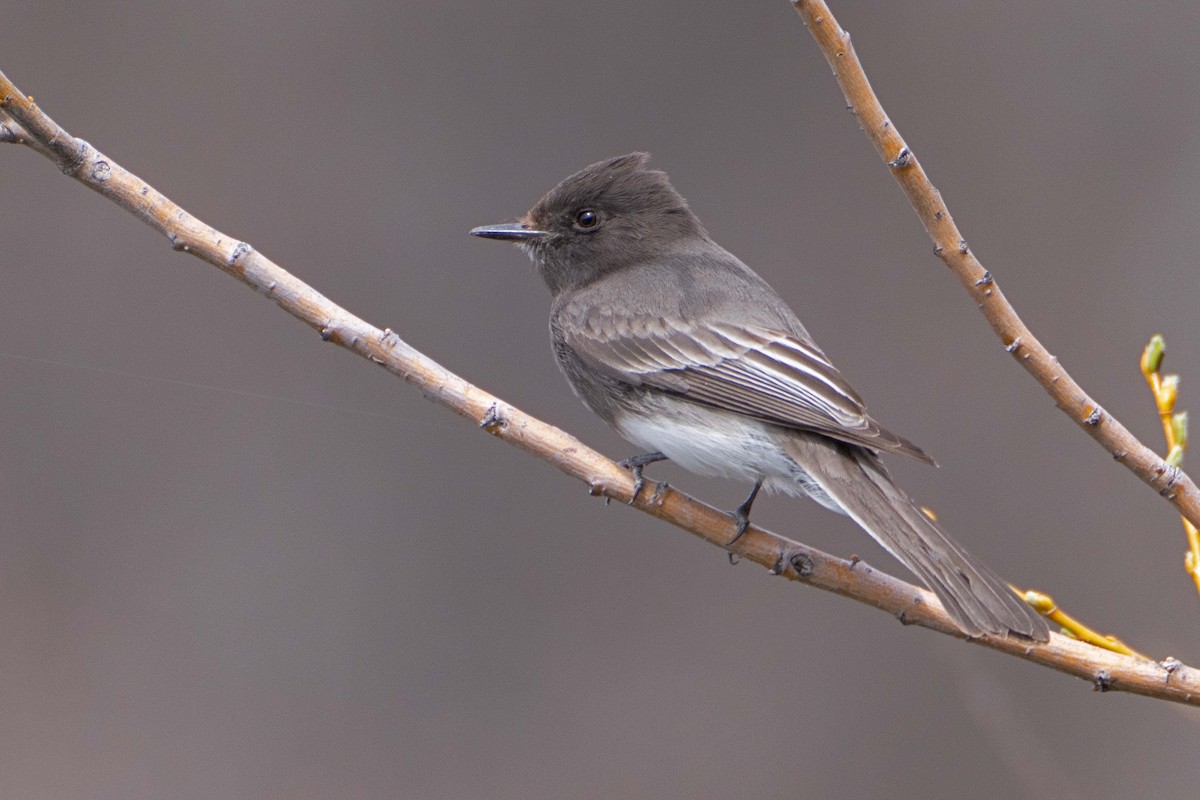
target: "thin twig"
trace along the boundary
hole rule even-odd
[[[1119,653],[1147,658],[1145,655],[1131,648],[1115,636],[1102,634],[1081,622],[1061,609],[1050,595],[1036,590],[1021,591],[1017,588],[1017,592],[1030,605],[1053,623],[1059,626],[1062,632],[1082,641]]]
[[[977,259],[954,222],[937,189],[932,184],[916,156],[886,114],[869,83],[847,33],[839,25],[823,0],[792,0],[795,7],[829,63],[851,111],[858,117],[861,127],[902,188],[933,241],[935,254],[949,267],[974,300],[1008,352],[1038,381],[1063,411],[1121,463],[1175,505],[1183,517],[1200,526],[1200,490],[1179,467],[1170,464],[1134,436],[1080,387],[1025,325],[1003,295],[993,275]]]
[[[251,286],[331,341],[379,365],[418,387],[428,398],[464,416],[489,433],[544,460],[588,485],[591,493],[629,503],[634,491],[630,473],[568,434],[529,415],[469,383],[409,346],[390,330],[379,330],[337,305],[247,245],[208,226],[82,140],[70,136],[23,95],[0,72],[0,122],[12,119],[30,136],[29,146],[46,155],[65,173],[124,208],[167,237],[176,250],[191,253]],[[901,621],[965,639],[930,592],[880,572],[862,562],[848,562],[752,525],[731,550],[738,556],[767,568],[772,573],[851,598],[885,611]],[[1200,672],[1173,660],[1160,663],[1109,652],[1054,633],[1048,643],[1040,644],[1014,637],[981,637],[975,643],[1080,677],[1099,690],[1118,690],[1200,706]],[[663,484],[642,492],[633,507],[684,529],[723,549],[734,535],[732,517]]]
[[[1188,445],[1188,416],[1186,411],[1175,412],[1179,388],[1179,375],[1161,375],[1161,368],[1165,353],[1165,341],[1161,334],[1155,334],[1145,348],[1139,365],[1153,394],[1164,432],[1168,451],[1165,461],[1180,466]],[[1185,555],[1185,569],[1200,592],[1200,530],[1186,517],[1182,519],[1189,550]]]

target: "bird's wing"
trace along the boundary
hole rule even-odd
[[[759,326],[714,322],[697,323],[662,317],[613,315],[609,309],[593,309],[577,317],[565,336],[566,344],[591,365],[624,382],[670,392],[702,404],[789,427],[815,432],[838,440],[878,450],[902,454],[933,463],[920,448],[879,426],[866,412],[865,404],[816,345],[784,331]]]

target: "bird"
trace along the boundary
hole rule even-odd
[[[1049,626],[998,575],[952,538],[893,481],[879,456],[890,453],[934,464],[922,448],[881,426],[784,300],[759,275],[714,241],[665,173],[648,166],[649,154],[637,152],[592,164],[562,180],[516,222],[475,227],[473,236],[515,243],[529,255],[551,294],[550,332],[555,358],[576,396],[626,440],[648,451],[619,463],[632,470],[640,490],[643,466],[668,459],[696,474],[744,480],[754,487],[734,513],[736,540],[748,527],[750,510],[760,490],[809,497],[829,509],[849,516],[934,592],[955,624],[969,637],[1016,635],[1047,642]]]

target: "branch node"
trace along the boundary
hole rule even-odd
[[[231,268],[235,266],[239,259],[253,252],[253,248],[244,241],[239,241],[234,248],[227,260],[226,265]],[[273,291],[276,285],[273,281],[269,290]]]
[[[1169,683],[1172,676],[1183,667],[1183,663],[1178,659],[1172,656],[1169,656],[1161,661],[1160,665],[1166,673],[1164,683]]]
[[[1093,678],[1093,690],[1099,692],[1106,692],[1112,689],[1115,681],[1110,671],[1102,669],[1096,672]]]
[[[28,141],[22,134],[16,123],[5,123],[0,125],[0,142],[20,144],[24,144]]]
[[[936,246],[932,249],[935,256],[941,257],[944,251],[944,248],[940,246]]]
[[[504,430],[507,426],[507,420],[502,413],[496,403],[492,403],[479,423],[479,426],[488,432],[494,435]],[[594,483],[591,488],[597,488]],[[594,495],[599,492],[593,492]]]
[[[981,278],[975,282],[974,286],[985,286],[994,283],[994,279],[989,270],[985,270]]]
[[[899,622],[905,626],[919,624],[920,620],[916,617],[912,618],[909,617],[909,608],[905,607],[896,616]],[[916,607],[923,604],[923,599],[919,594],[912,597],[912,606]]]
[[[1172,488],[1179,482],[1182,473],[1178,466],[1163,463],[1165,467],[1160,473],[1165,479],[1164,484],[1158,493],[1164,497],[1173,498]]]
[[[75,152],[73,157],[59,164],[60,171],[65,175],[74,176],[86,161],[89,153],[93,150],[90,144],[81,139],[74,139],[80,145]],[[70,138],[64,131],[63,134]]]
[[[968,246],[965,240],[959,240],[958,247],[958,252],[965,255],[969,250]]]
[[[112,169],[110,163],[104,160],[97,160],[93,165],[90,171],[90,176],[92,180],[98,183],[106,183],[112,176]]]
[[[789,563],[792,568],[800,578],[808,578],[815,572],[815,562],[810,556],[804,553],[795,553],[788,559]]]
[[[1099,425],[1103,419],[1104,414],[1103,409],[1097,405],[1092,408],[1090,412],[1086,415],[1082,421],[1086,426],[1095,427]]]
[[[887,166],[893,169],[899,169],[907,167],[911,164],[912,154],[908,147],[904,145],[893,160],[887,162]]]
[[[1022,341],[1020,335],[1011,342],[1005,348],[1007,352],[1012,353],[1016,351],[1021,345]]]

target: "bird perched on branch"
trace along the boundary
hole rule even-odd
[[[647,167],[648,155],[635,153],[590,165],[553,188],[519,222],[474,228],[473,235],[514,242],[530,255],[553,296],[550,326],[556,359],[578,397],[625,438],[649,452],[624,462],[641,482],[641,467],[666,458],[697,474],[741,479],[754,484],[749,497],[734,513],[737,537],[747,528],[751,506],[760,489],[810,497],[826,507],[851,517],[931,589],[962,631],[970,636],[1015,634],[1048,641],[1048,625],[991,570],[951,538],[892,481],[879,456],[887,452],[934,463],[918,446],[880,426],[785,302],[760,276],[713,241],[664,173]]]

